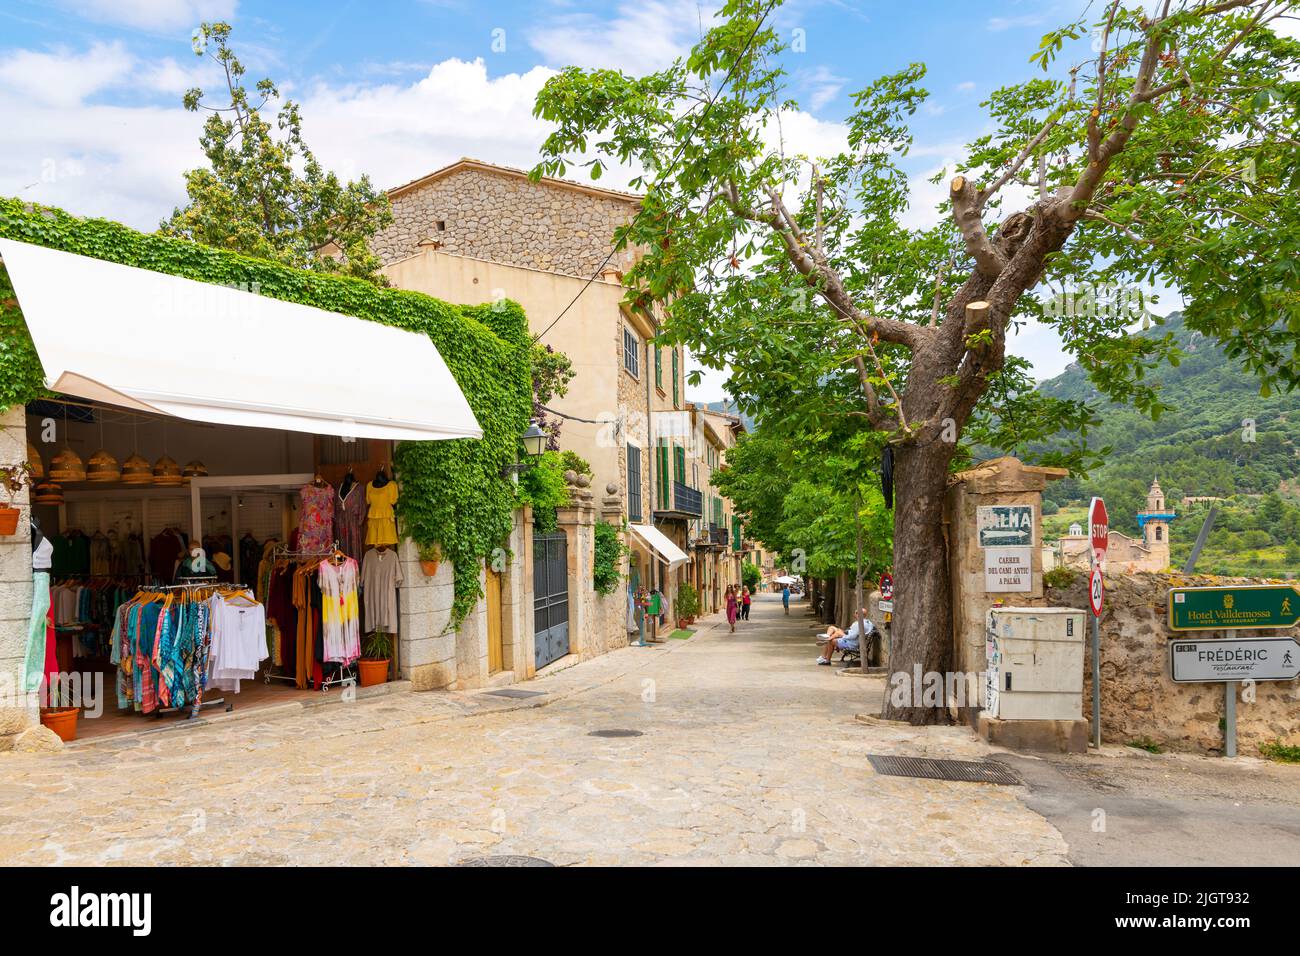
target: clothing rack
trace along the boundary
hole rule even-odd
[[[153,586],[141,584],[138,588],[138,592],[154,591],[165,591],[210,588],[217,586],[226,587],[236,590],[252,590],[245,584],[222,584],[218,582],[216,576],[203,576],[201,579],[197,578],[182,584],[162,585]],[[210,707],[225,705],[225,713],[233,712],[233,702],[227,702],[223,696],[210,700],[202,700],[199,705],[199,710]],[[165,707],[156,709],[154,713],[155,719],[160,718],[163,714],[176,713],[190,708]]]
[[[301,551],[278,545],[272,551],[273,560],[284,558],[317,558],[334,560],[342,553],[337,538],[333,547],[324,551]],[[337,676],[323,679],[316,689],[324,693],[332,686],[354,686],[359,682],[354,661],[352,664],[340,665]],[[273,674],[269,669],[263,676],[265,684],[269,685],[274,680],[297,684],[297,675]],[[310,674],[307,681],[310,685]]]

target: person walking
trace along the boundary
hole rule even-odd
[[[750,618],[750,609],[752,598],[750,587],[745,586],[742,593],[741,616],[743,620],[748,621]]]
[[[729,585],[726,590],[725,598],[726,604],[726,614],[731,633],[735,633],[735,624],[737,619],[739,607],[735,591],[734,586]]]
[[[783,584],[782,589],[782,599],[785,615],[789,615],[791,592],[788,584]]]

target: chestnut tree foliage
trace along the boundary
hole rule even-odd
[[[664,302],[670,335],[690,346],[707,366],[731,368],[730,390],[763,424],[792,434],[848,419],[892,448],[895,468],[894,559],[897,598],[890,669],[947,672],[953,640],[942,504],[949,472],[972,441],[1014,452],[1053,432],[1085,433],[1096,413],[1085,403],[1049,399],[1030,390],[1026,362],[1007,352],[1016,324],[1035,317],[1051,325],[1102,395],[1156,415],[1164,408],[1146,373],[1158,363],[1179,360],[1172,337],[1133,335],[1134,315],[1123,309],[1043,309],[1051,289],[1166,282],[1185,294],[1187,326],[1223,343],[1268,390],[1300,384],[1300,332],[1297,108],[1300,104],[1300,45],[1277,29],[1296,13],[1296,0],[1168,0],[1092,3],[1080,19],[1048,34],[1026,64],[1024,82],[995,90],[982,105],[987,133],[970,143],[949,185],[942,223],[928,230],[905,227],[909,183],[899,163],[913,142],[907,121],[926,99],[923,64],[881,77],[853,95],[845,150],[833,156],[805,157],[785,150],[780,115],[796,106],[785,94],[782,44],[769,18],[775,0],[729,0],[718,22],[684,59],[645,77],[570,68],[548,81],[535,112],[556,125],[535,174],[563,175],[571,165],[587,165],[595,178],[611,163],[642,168],[643,210],[616,238],[646,251],[625,279],[633,303]],[[887,703],[886,715],[924,723],[945,719],[940,710]],[[1081,447],[1060,460],[1080,465]]]

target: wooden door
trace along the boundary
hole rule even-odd
[[[502,628],[502,587],[500,574],[489,569],[486,573],[486,599],[488,642],[488,659],[489,673],[499,673],[504,667],[503,637]]]

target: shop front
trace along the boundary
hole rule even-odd
[[[49,395],[4,412],[0,466],[27,466],[31,476],[16,500],[26,511],[17,533],[0,539],[1,675],[20,704],[5,708],[0,724],[12,724],[19,708],[48,724],[75,719],[78,739],[112,734],[219,710],[252,707],[307,695],[348,695],[356,686],[409,675],[412,634],[403,634],[403,586],[409,584],[415,549],[399,538],[394,510],[403,491],[392,464],[395,443],[481,436],[474,414],[430,337],[323,309],[0,238],[0,253],[44,373]]]

